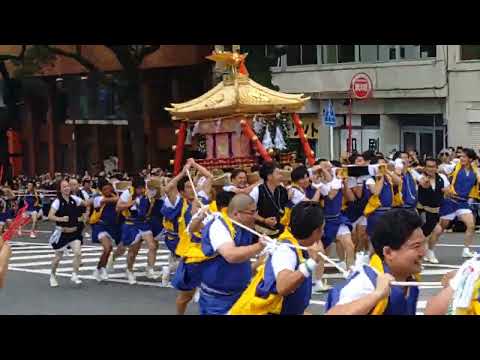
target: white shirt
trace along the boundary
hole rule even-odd
[[[175,208],[181,200],[181,198],[180,194],[177,194],[174,204],[172,204],[168,197],[169,196],[165,196],[164,202],[164,206],[171,208]],[[208,199],[208,197],[205,191],[201,190],[197,192],[198,196],[203,198]]]
[[[365,183],[366,183],[367,186],[374,185],[375,185],[375,180],[372,178],[368,178],[370,179],[367,179]]]
[[[296,205],[305,200],[306,200],[306,195],[298,189],[294,187],[292,187],[291,186],[290,191],[292,191],[292,195],[291,202],[294,204],[292,205]]]
[[[449,187],[450,185],[450,183],[447,177],[443,174],[439,174],[439,175],[442,179],[444,183],[444,189]],[[433,190],[435,190],[436,183],[434,179],[432,182],[431,180],[431,185]],[[422,174],[418,179],[418,181],[422,181],[425,177],[426,176]]]
[[[131,201],[132,197],[129,191],[127,190],[121,193],[120,199],[122,202],[127,203],[130,201]],[[135,200],[135,202],[133,205],[130,209],[132,210],[136,210],[137,208],[136,206],[140,204],[140,199],[138,196]]]
[[[223,191],[229,192],[233,192],[237,189],[239,189],[236,186],[232,185],[226,185],[223,187]]]
[[[357,269],[360,273],[347,283],[340,291],[339,300],[336,305],[341,305],[350,303],[359,299],[373,292],[375,288],[370,279],[366,274],[362,266],[361,268]]]
[[[209,236],[212,247],[215,252],[218,248],[225,244],[230,243],[234,243],[230,233],[226,227],[218,217],[213,222],[210,227]]]
[[[59,211],[58,210],[60,206],[60,202],[58,198],[56,199],[55,199],[51,205],[51,209],[52,207],[55,211]],[[83,200],[80,198],[74,195],[71,195],[71,197],[75,202],[77,206],[80,206],[82,204]]]
[[[295,271],[297,264],[297,258],[295,253],[285,244],[281,244],[272,254],[271,262],[275,278],[277,278],[279,273],[284,270]]]
[[[257,186],[253,188],[249,195],[250,195],[255,202],[257,204],[258,204],[259,192],[259,186]]]

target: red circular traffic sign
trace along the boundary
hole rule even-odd
[[[363,73],[357,73],[352,79],[350,88],[353,95],[356,99],[365,99],[371,96],[372,92],[373,86],[371,79],[367,74]]]

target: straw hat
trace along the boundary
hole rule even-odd
[[[132,184],[132,183],[128,181],[120,181],[115,184],[116,191],[117,190],[126,190],[133,185]]]

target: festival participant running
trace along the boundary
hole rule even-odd
[[[36,238],[35,231],[39,212],[41,208],[41,199],[40,195],[37,190],[33,181],[29,181],[27,184],[27,188],[22,202],[21,198],[19,207],[24,207],[20,204],[26,203],[27,207],[25,215],[31,217],[32,221],[32,225],[30,234],[30,238]],[[21,230],[19,227],[19,235],[21,234]]]
[[[442,202],[439,210],[440,220],[431,235],[430,240],[429,247],[432,252],[439,238],[448,226],[450,222],[457,218],[466,225],[466,230],[464,240],[464,248],[462,254],[464,258],[472,257],[476,254],[469,249],[473,243],[475,231],[475,220],[468,202],[469,198],[479,199],[479,195],[478,188],[480,179],[480,175],[477,165],[473,164],[477,157],[475,151],[471,149],[465,148],[461,154],[459,162],[454,166],[444,166],[444,168],[451,177],[451,182],[449,190],[445,194],[445,198]]]
[[[368,201],[363,214],[367,217],[367,233],[370,239],[372,236],[375,225],[384,213],[390,210],[394,203],[394,193],[393,186],[400,184],[401,180],[395,173],[388,170],[386,162],[384,158],[378,158],[371,161],[371,165],[380,165],[376,168],[377,172],[374,177],[368,179],[365,183],[365,190]]]
[[[94,210],[90,218],[90,223],[92,227],[92,242],[101,244],[103,249],[97,267],[94,271],[93,275],[98,282],[108,279],[108,274],[106,268],[107,262],[112,251],[114,242],[118,245],[121,239],[118,215],[116,211],[116,204],[119,198],[113,190],[113,185],[106,180],[102,178],[98,184],[101,194],[93,198],[93,206]]]
[[[401,177],[401,181],[398,186],[398,191],[401,195],[401,203],[399,204],[402,208],[409,209],[415,211],[417,204],[418,199],[417,188],[417,182],[420,176],[420,175],[416,170],[411,168],[412,164],[412,160],[409,156],[407,152],[398,152],[394,155],[393,159],[395,162],[395,171],[398,176]]]
[[[247,176],[246,171],[242,169],[234,169],[232,172],[230,177],[231,183],[230,185],[225,185],[223,188],[224,191],[232,192],[236,194],[241,193],[249,194],[256,186],[260,185],[264,181],[260,180],[252,185],[248,185]]]
[[[201,315],[224,315],[238,299],[250,282],[252,274],[250,259],[262,252],[265,246],[263,239],[253,244],[253,235],[248,231],[232,223],[231,219],[249,227],[254,227],[256,208],[255,201],[249,196],[245,194],[237,194],[231,201],[228,207],[227,215],[223,213],[208,223],[202,231],[201,247],[204,254],[213,258],[203,263],[199,305]]]
[[[89,195],[84,190],[80,189],[79,185],[78,180],[72,178],[72,179],[69,180],[69,183],[72,195],[74,195],[82,199],[83,200],[87,200],[89,199]],[[87,223],[89,217],[90,209],[89,207],[85,207],[81,206],[83,207],[79,207],[79,216],[82,220],[80,223],[81,233],[85,235],[86,238],[89,238],[91,236],[86,232],[84,233],[85,228],[85,224]]]
[[[213,176],[209,171],[195,162],[194,159],[188,159],[186,164],[181,173],[171,180],[164,189],[166,195],[162,212],[164,216],[164,235],[165,243],[171,253],[169,260],[168,274],[163,274],[166,280],[174,267],[174,258],[184,256],[186,250],[188,249],[191,239],[187,236],[186,229],[192,217],[192,204],[195,199],[195,195],[192,185],[187,176],[187,173],[192,167],[197,169],[206,179],[201,186],[197,186],[197,193],[203,205],[207,205],[209,202],[208,192],[210,194]]]
[[[369,259],[369,249],[368,236],[366,230],[367,224],[367,220],[363,213],[368,201],[367,195],[365,189],[365,183],[369,176],[367,175],[356,177],[350,177],[348,180],[348,186],[354,194],[354,201],[348,203],[345,212],[345,214],[352,224],[352,240],[355,246],[356,254],[356,263],[368,263]],[[365,160],[366,155],[357,154],[351,158],[351,163],[357,166],[367,166],[369,162]]]
[[[149,254],[148,256],[155,265],[158,247],[158,243],[161,239],[161,234],[163,230],[163,215],[161,212],[164,204],[164,200],[162,192],[162,187],[160,181],[156,179],[151,179],[147,184],[147,196],[150,203],[151,209],[148,218],[153,237],[155,241],[154,246],[149,250]],[[152,276],[151,272],[149,269],[150,275],[147,274],[147,276]]]
[[[356,269],[343,284],[339,285],[330,291],[326,305],[327,315],[415,315],[419,291],[418,287],[414,286],[405,287],[389,285],[393,281],[413,281],[421,271],[422,259],[425,254],[425,238],[421,229],[422,221],[419,215],[405,209],[395,209],[384,214],[378,221],[371,239],[375,252],[370,261],[370,265],[364,265]]]
[[[431,238],[430,236],[440,219],[439,210],[444,197],[444,193],[448,191],[450,183],[446,176],[438,173],[438,160],[431,158],[427,158],[425,163],[424,174],[422,174],[418,180],[419,184],[418,195],[418,207],[419,212],[424,219],[424,224],[422,227],[424,234],[428,239],[428,249],[424,260],[436,264],[439,262],[437,259],[433,250],[435,244],[431,244]]]
[[[143,178],[137,177],[132,182],[132,187],[122,193],[116,207],[117,212],[120,212],[124,218],[124,222],[121,226],[121,246],[117,248],[112,258],[112,262],[125,251],[122,248],[128,248],[127,261],[127,266],[126,275],[130,285],[137,283],[133,269],[135,260],[143,240],[147,242],[149,249],[156,246],[147,218],[151,207],[147,197],[144,196],[145,190],[145,182]],[[147,276],[154,278],[159,277],[153,273],[153,266],[151,256],[147,260],[148,267],[147,272]]]
[[[59,185],[59,191],[56,199],[52,203],[48,217],[50,221],[55,221],[57,226],[50,239],[50,243],[56,254],[52,260],[52,267],[50,279],[50,287],[57,287],[58,283],[56,277],[56,270],[63,256],[65,247],[70,246],[73,251],[73,269],[71,281],[78,285],[82,283],[78,276],[81,258],[81,233],[78,216],[79,212],[78,208],[81,206],[88,206],[91,202],[85,201],[76,196],[72,195],[69,184],[66,180],[62,180]]]
[[[260,268],[248,287],[229,311],[229,315],[265,315],[269,314],[292,315],[302,315],[310,302],[312,291],[312,276],[321,259],[318,252],[324,252],[321,240],[323,233],[324,222],[323,211],[318,202],[302,201],[293,208],[290,225],[279,238],[280,244],[267,259],[266,264]],[[301,250],[299,246],[308,247],[308,252]]]
[[[343,206],[345,197],[346,202],[355,200],[352,192],[348,187],[348,178],[337,177],[329,161],[325,161],[320,164],[327,175],[324,178],[325,183],[320,188],[321,193],[324,197],[325,232],[322,240],[324,248],[328,250],[329,246],[335,242],[341,246],[337,247],[338,255],[345,263],[344,267],[348,269],[354,264],[355,256],[355,249],[351,237],[351,232],[352,226],[347,217],[343,215],[341,211]],[[327,180],[330,174],[331,181]]]
[[[311,200],[320,203],[321,190],[319,185],[317,189],[311,184],[308,169],[304,166],[299,166],[291,172],[292,185],[288,188],[289,200],[285,209],[285,214],[281,221],[283,225],[287,226],[290,222],[291,212],[294,207],[302,202]],[[322,279],[324,271],[324,265],[323,258],[321,258],[314,274],[314,286],[313,288],[314,292],[319,292],[328,291],[331,287],[327,284],[326,279],[324,282]]]
[[[219,212],[207,215],[206,207],[200,211],[198,202],[194,202],[192,208],[193,217],[187,227],[187,232],[190,237],[191,242],[180,262],[174,277],[172,284],[179,291],[176,299],[177,315],[184,315],[189,302],[191,301],[195,294],[196,289],[200,286],[201,280],[202,270],[204,262],[211,258],[204,254],[201,247],[201,233],[199,233],[207,223],[222,213],[226,214],[226,211],[231,200],[235,194],[231,192],[222,191],[217,194],[215,202]]]
[[[258,232],[265,234],[269,236],[277,237],[283,232],[284,228],[280,221],[284,214],[286,206],[288,202],[288,193],[285,187],[281,185],[282,177],[280,170],[276,163],[264,163],[260,169],[260,176],[263,181],[263,183],[253,188],[249,195],[254,199],[259,213],[255,216],[256,222],[256,228]]]

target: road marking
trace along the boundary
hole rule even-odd
[[[38,261],[40,262],[35,262],[23,263],[19,262],[14,264],[15,267],[29,267],[34,266],[32,267],[47,265],[51,265],[51,261]],[[82,255],[81,262],[84,263],[95,263],[99,261],[99,256],[102,253],[98,253],[96,257],[83,257]],[[73,263],[73,256],[71,259],[61,260],[59,264],[69,264]],[[157,260],[164,260],[168,259],[169,255],[161,255],[157,256]],[[136,260],[146,260],[148,256],[137,256]],[[52,258],[55,256],[43,255],[39,255],[39,257],[44,258]],[[13,258],[10,259],[10,263],[18,259]],[[126,261],[125,257],[123,261]],[[94,254],[88,254],[91,255],[96,255]],[[36,258],[35,256],[31,258]],[[26,257],[22,257],[22,259],[24,258]]]
[[[174,288],[170,284],[165,286],[160,282],[151,282],[137,281],[135,285],[139,285],[156,287],[165,288]],[[37,270],[14,268],[9,268],[10,270],[24,272],[40,274],[45,275],[50,275],[50,270]],[[109,279],[104,282],[112,282],[125,284],[129,284],[128,280],[118,279]],[[79,278],[91,280],[95,280],[93,276],[89,275],[79,275]],[[56,276],[65,277],[71,277],[71,275],[69,274],[57,273]],[[143,273],[135,273],[136,276]]]
[[[72,267],[60,267],[57,269],[57,273],[62,273],[66,272],[70,273],[74,272]],[[84,266],[80,268],[80,272],[88,271],[92,271],[96,269],[97,268],[96,264],[95,266]],[[126,263],[122,264],[116,264],[114,265],[114,269],[124,269],[128,268]],[[133,268],[144,268],[148,265],[146,261],[142,263],[136,263]],[[164,266],[164,265],[168,265],[168,262],[159,262],[155,264],[157,265]]]
[[[433,267],[441,267],[453,269],[459,269],[460,267],[460,265],[456,265],[438,264],[434,264],[424,263],[426,264],[422,264],[422,266]]]
[[[448,244],[440,243],[435,245],[437,247],[463,247],[461,248],[465,247],[464,244]],[[476,248],[480,248],[480,245],[473,245],[469,247]]]

